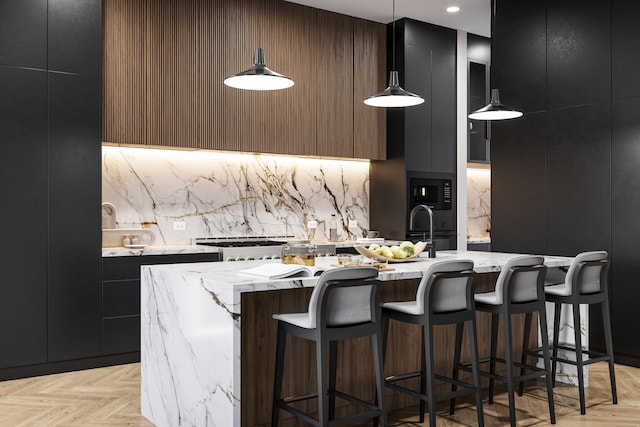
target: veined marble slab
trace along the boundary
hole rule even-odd
[[[142,266],[141,336],[142,414],[158,427],[191,426],[240,426],[241,342],[241,293],[307,287],[314,286],[318,278],[268,280],[239,275],[239,270],[274,261],[244,261],[150,266]],[[441,251],[436,259],[473,259],[477,273],[500,271],[502,265],[518,254],[466,251]],[[393,265],[394,271],[381,272],[378,278],[382,281],[421,278],[434,259],[422,258],[417,261]],[[568,266],[573,258],[545,256],[545,264],[550,267]],[[337,261],[334,257],[318,258],[316,265],[328,268]]]
[[[333,160],[204,151],[184,151],[102,146],[102,200],[115,205],[118,228],[150,228],[156,235],[156,244],[181,245],[191,243],[192,237],[289,236],[319,240],[329,239],[328,223],[333,213],[337,217],[339,239],[346,239],[354,234],[360,237],[369,226],[369,162],[363,161]],[[308,220],[317,220],[318,226],[311,237],[305,225]],[[356,220],[358,227],[347,234],[342,227],[349,224],[349,220]],[[175,230],[172,224],[177,221],[185,223],[185,230]]]

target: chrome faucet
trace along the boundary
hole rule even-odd
[[[429,216],[429,239],[427,242],[427,247],[429,247],[429,253],[431,258],[435,258],[435,246],[433,240],[433,213],[431,208],[424,204],[415,206],[410,212],[409,225],[409,231],[413,231],[414,226],[414,222],[415,216],[419,210],[426,210]]]

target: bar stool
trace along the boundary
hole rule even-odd
[[[473,271],[473,262],[469,260],[452,260],[436,262],[429,267],[423,276],[418,288],[415,301],[391,302],[382,304],[382,324],[383,348],[386,353],[389,319],[421,326],[422,334],[421,357],[422,355],[421,372],[393,375],[385,379],[386,386],[420,399],[420,422],[424,422],[425,401],[428,405],[430,427],[436,425],[436,402],[464,395],[475,394],[478,426],[483,426],[484,422],[479,372],[478,365],[477,338],[473,293],[473,282],[475,275]],[[435,374],[433,333],[435,325],[457,324],[461,330],[468,321],[469,327],[469,341],[473,372],[473,384],[465,383]],[[394,382],[420,376],[420,389],[419,393]],[[453,384],[452,392],[435,396],[435,379]],[[462,390],[455,390],[459,385]]]
[[[280,408],[313,425],[324,426],[354,422],[369,418],[379,417],[382,425],[386,427],[386,416],[383,381],[382,342],[380,333],[377,268],[369,267],[344,268],[327,270],[319,277],[310,299],[308,312],[272,315],[278,322],[272,420],[272,426],[278,426]],[[337,341],[361,337],[372,336],[373,354],[377,393],[376,404],[372,405],[366,402],[336,390]],[[281,398],[285,350],[287,333],[316,343],[317,371],[317,394]],[[334,421],[335,403],[336,396],[364,408],[365,412]],[[291,406],[292,403],[314,398],[318,399],[318,415],[317,419]],[[327,343],[330,347],[327,355]],[[326,370],[327,360],[329,365]]]
[[[548,402],[551,424],[556,423],[548,343],[544,288],[546,268],[543,264],[543,257],[535,256],[519,256],[508,260],[499,275],[494,292],[475,294],[476,311],[491,313],[491,343],[490,358],[481,362],[490,362],[490,372],[481,371],[481,375],[489,378],[489,404],[493,403],[495,379],[506,382],[508,394],[510,422],[511,426],[516,426],[514,387],[518,382],[522,385],[525,380],[546,376]],[[525,353],[528,349],[529,331],[533,312],[538,312],[542,332],[544,369],[525,364],[526,360]],[[525,313],[525,324],[522,348],[523,355],[520,363],[513,361],[512,330],[511,314]],[[499,315],[503,317],[503,334],[505,353],[505,359],[496,358]],[[457,378],[458,370],[468,370],[459,360],[462,335],[462,331],[457,331],[454,371],[454,378]],[[506,371],[504,376],[496,374],[496,363],[504,363]],[[520,367],[520,376],[513,375],[514,367]],[[532,371],[526,375],[524,371]],[[454,410],[452,401],[451,411]]]
[[[586,412],[585,401],[583,366],[602,361],[608,361],[613,404],[617,404],[617,396],[614,367],[614,359],[610,315],[608,291],[608,274],[610,263],[607,259],[608,255],[606,251],[581,252],[575,258],[568,269],[564,283],[549,286],[545,286],[546,301],[554,304],[554,321],[552,367],[554,386],[557,365],[558,361],[576,366],[578,377],[580,411],[583,416]],[[606,353],[583,349],[582,346],[580,322],[580,304],[601,304],[604,330]],[[571,305],[574,325],[574,346],[559,342],[560,317],[562,304]],[[558,356],[559,349],[576,353],[576,360],[571,360]],[[584,360],[585,355],[589,356],[588,360]]]

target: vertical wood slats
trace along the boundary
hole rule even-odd
[[[318,125],[317,140],[317,151],[319,155],[332,155],[340,157],[353,157],[353,18],[324,11],[317,10],[317,27],[318,39],[316,63],[318,68],[318,95],[317,100],[318,108],[317,121]]]
[[[127,0],[105,0],[104,59],[104,140],[108,142],[157,146],[320,156],[375,158],[378,148],[368,141],[380,142],[368,135],[379,131],[381,125],[371,120],[386,120],[377,112],[359,113],[361,100],[352,98],[364,77],[353,74],[359,69],[385,68],[385,61],[376,61],[375,54],[385,54],[384,39],[382,48],[371,45],[374,54],[354,52],[354,27],[366,33],[371,28],[384,31],[384,25],[371,23],[362,30],[356,19],[278,0]],[[295,85],[290,89],[266,92],[237,90],[223,85],[224,78],[251,67],[255,47],[264,48],[267,67],[293,78]],[[381,85],[375,81],[367,92],[376,93]],[[353,64],[357,58],[370,63]],[[381,41],[374,36],[372,44]]]
[[[386,27],[376,23],[359,19],[354,19],[354,58],[353,62],[354,72],[354,94],[353,98],[354,110],[354,126],[353,130],[354,150],[354,157],[381,160],[386,159],[386,109],[367,106],[363,101],[368,97],[382,91],[387,87],[386,62]]]
[[[143,125],[146,118],[146,65],[144,61],[146,54],[146,1],[110,0],[104,6],[103,59],[103,140],[109,142],[118,142],[132,144],[145,144],[147,139],[146,130]]]

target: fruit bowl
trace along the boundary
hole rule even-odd
[[[401,259],[393,258],[389,258],[382,255],[377,254],[371,251],[365,247],[361,245],[354,245],[354,249],[363,256],[380,261],[386,261],[390,263],[401,263],[405,262],[416,261],[418,257],[418,255],[426,249],[427,245],[425,242],[417,242],[414,246],[414,254],[406,258]]]

